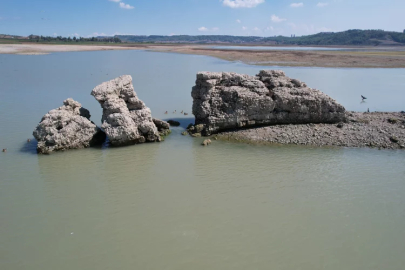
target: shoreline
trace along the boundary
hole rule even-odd
[[[351,112],[347,112],[348,117],[348,121],[344,123],[332,124],[310,124],[288,125],[277,125],[223,132],[212,136],[220,140],[256,144],[286,144],[301,145],[321,147],[353,147],[357,148],[364,147],[382,149],[405,149],[405,112],[375,112],[369,113]]]
[[[163,52],[209,56],[228,61],[238,61],[249,65],[268,66],[315,67],[344,68],[405,68],[405,51],[403,47],[349,47],[357,50],[316,51],[316,50],[299,51],[287,50],[255,50],[221,49],[209,48],[213,45],[189,44],[136,44],[124,43],[119,45],[73,45],[45,44],[0,44],[0,54],[37,55],[41,55],[56,52],[97,51],[104,50],[146,50],[156,52]],[[349,48],[342,46],[332,46],[335,48]],[[228,44],[216,44],[216,46],[223,46]],[[287,46],[271,46],[275,48]]]
[[[120,46],[96,45],[75,45],[53,44],[0,44],[0,54],[5,54],[28,55],[44,55],[57,52],[68,52],[91,51],[114,50],[128,50],[133,49],[128,47]]]

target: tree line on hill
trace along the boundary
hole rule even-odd
[[[218,43],[247,44],[261,44],[284,45],[369,45],[405,45],[405,32],[398,32],[379,30],[350,30],[342,32],[324,32],[312,35],[298,37],[294,35],[290,37],[280,36],[269,37],[247,36],[212,35],[202,35],[198,36],[182,35],[165,36],[161,35],[142,36],[140,35],[118,35],[114,36],[125,42],[146,43]]]
[[[320,46],[347,45],[351,46],[356,45],[372,45],[376,46],[381,45],[405,45],[405,30],[401,32],[378,30],[348,30],[343,32],[324,32],[312,35],[302,36],[297,37],[294,33],[290,37],[282,36],[265,37],[253,36],[208,35],[190,36],[192,35],[174,35],[170,36],[158,35],[152,35],[148,36],[142,35],[125,35],[105,36],[91,37],[87,38],[81,37],[65,37],[59,36],[55,37],[47,36],[31,35],[27,37],[8,35],[0,35],[0,39],[8,39],[20,40],[24,39],[30,42],[70,43],[77,42],[93,42],[116,43],[126,42],[129,43],[186,43],[209,44],[241,44],[274,45],[302,45],[309,46],[316,45]]]
[[[57,37],[45,36],[31,35],[28,37],[30,41],[39,42],[100,42],[117,43],[121,43],[122,41],[117,37],[116,36],[112,37],[92,37],[88,38],[80,37],[76,37],[74,36],[73,38],[69,37],[55,36]]]

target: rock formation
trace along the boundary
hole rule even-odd
[[[106,133],[112,145],[117,146],[134,144],[139,143],[161,141],[158,129],[155,124],[152,118],[150,109],[137,97],[132,84],[132,77],[128,75],[124,75],[95,87],[91,93],[100,104],[103,109],[102,122],[102,127]]]
[[[84,108],[82,108],[80,103],[70,98],[64,101],[63,106],[48,112],[42,119],[36,128],[33,133],[38,142],[37,149],[38,153],[48,154],[54,151],[82,148],[104,143],[105,138],[105,133],[98,128],[94,123],[90,121],[90,114],[88,110]]]
[[[193,113],[196,119],[195,123],[206,125],[202,135],[208,135],[224,130],[245,127],[278,124],[328,123],[340,122],[345,120],[345,108],[327,95],[318,90],[310,88],[304,83],[298,80],[287,77],[283,71],[273,70],[262,70],[258,75],[252,76],[233,73],[227,73],[201,72],[197,74],[196,85],[192,88],[193,108]]]
[[[166,136],[170,134],[171,132],[170,128],[170,124],[168,122],[158,119],[154,118],[152,119],[159,132],[160,136]]]

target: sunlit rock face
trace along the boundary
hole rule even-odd
[[[45,115],[43,117],[33,133],[34,136],[38,142],[37,149],[37,153],[49,154],[55,151],[84,148],[95,145],[102,144],[105,139],[105,133],[98,128],[90,119],[90,114],[88,110],[82,107],[80,103],[70,98],[63,102],[64,105],[56,109],[51,110]]]
[[[157,142],[161,141],[158,129],[153,121],[150,109],[137,97],[132,84],[132,77],[128,75],[124,75],[110,81],[101,84],[94,88],[91,93],[100,104],[103,110],[102,121],[102,128],[107,135],[111,144],[117,146],[127,145],[148,142]]]
[[[195,117],[195,124],[205,124],[204,135],[216,133],[222,130],[265,125],[282,124],[325,123],[333,123],[345,121],[345,108],[323,92],[309,87],[304,83],[296,79],[292,79],[286,76],[282,70],[263,70],[255,76],[234,73],[220,72],[201,72],[197,74],[196,85],[192,88],[193,110]]]

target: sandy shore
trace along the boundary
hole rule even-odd
[[[136,44],[125,43],[118,45],[61,45],[39,44],[0,44],[0,53],[13,54],[45,54],[55,52],[80,51],[117,50],[138,50],[140,49],[161,52],[165,52],[202,55],[210,56],[230,61],[238,61],[250,64],[265,66],[293,66],[316,67],[335,67],[380,68],[405,68],[405,47],[364,47],[358,48],[354,51],[298,51],[276,50],[267,51],[249,50],[240,50],[212,49],[210,45],[166,44]]]
[[[126,50],[134,48],[120,46],[88,45],[59,45],[37,44],[0,44],[0,54],[13,54],[32,55],[36,55],[47,54],[55,52],[62,52],[85,51],[89,51],[110,50]]]
[[[395,48],[391,48],[387,50],[376,50],[373,48],[366,48],[361,51],[305,51],[269,50],[265,51],[251,50],[234,50],[212,49],[201,47],[191,47],[165,48],[166,51],[181,53],[204,55],[211,56],[230,61],[240,61],[249,64],[264,66],[293,66],[316,67],[345,67],[380,68],[405,68],[405,51],[399,50]],[[163,50],[163,48],[152,48],[152,50]]]
[[[278,125],[226,132],[214,135],[218,139],[250,143],[267,144],[294,144],[299,145],[322,146],[357,147],[368,147],[384,149],[405,149],[405,112],[399,113],[388,113],[378,112],[368,113],[348,112],[348,122],[336,124],[315,124],[293,125]]]

